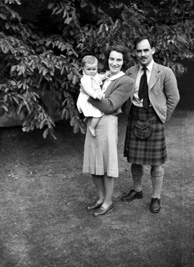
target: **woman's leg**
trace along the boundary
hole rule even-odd
[[[97,189],[99,198],[97,202],[100,203],[102,203],[104,201],[105,195],[105,189],[104,180],[103,176],[96,175],[92,175],[93,180],[96,188]]]
[[[102,206],[106,209],[108,207],[112,204],[112,200],[114,187],[114,178],[110,177],[109,177],[105,175],[104,178],[105,195],[104,201]]]

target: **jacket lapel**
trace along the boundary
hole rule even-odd
[[[157,81],[159,76],[159,72],[160,72],[159,66],[158,64],[154,62],[153,67],[152,69],[150,78],[148,86],[150,91],[153,88]],[[129,76],[135,80],[136,80],[136,79],[138,72],[139,67],[138,64],[134,66],[129,69],[129,70],[125,73]]]
[[[108,97],[109,97],[112,91],[112,87],[113,88],[116,81],[114,79],[108,86],[105,92],[105,96]]]
[[[123,76],[124,76],[124,72],[123,75],[119,77],[113,80],[112,81],[108,86],[105,92],[105,96],[108,97],[109,97],[113,90],[114,90],[115,84],[118,80],[122,79]]]
[[[149,85],[149,90],[151,90],[154,86],[156,83],[158,79],[160,70],[159,71],[158,64],[154,62],[153,67],[151,72],[150,81],[149,79],[149,83],[148,87]]]

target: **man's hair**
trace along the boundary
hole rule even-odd
[[[134,46],[135,50],[138,44],[139,43],[144,40],[148,40],[149,44],[150,44],[151,48],[155,47],[155,43],[154,42],[149,36],[143,35],[144,36],[140,36],[136,38],[135,38],[134,42]]]
[[[84,67],[86,63],[91,64],[98,63],[98,59],[94,56],[90,55],[87,55],[83,57],[81,64],[82,68]]]

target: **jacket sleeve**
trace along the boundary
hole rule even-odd
[[[116,81],[112,90],[109,96],[106,96],[106,94],[105,94],[105,98],[100,101],[89,98],[88,101],[89,102],[95,107],[99,109],[101,111],[106,114],[111,114],[121,107],[129,98],[132,98],[134,90],[134,80],[126,76],[123,76],[122,79],[118,79],[118,81]]]
[[[168,68],[165,76],[164,87],[164,92],[166,96],[167,113],[167,117],[166,120],[167,122],[170,118],[172,114],[180,99],[179,90],[178,91],[177,81],[175,76],[173,72],[170,68]]]

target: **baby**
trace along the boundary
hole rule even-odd
[[[108,74],[108,71],[104,74],[98,74],[97,69],[98,71],[98,62],[97,58],[91,55],[86,55],[82,60],[82,65],[83,75],[80,82],[81,82],[81,88],[80,93],[78,97],[77,104],[78,109],[80,113],[83,113],[86,118],[91,118],[90,125],[88,126],[91,134],[95,137],[96,136],[96,132],[95,130],[98,123],[100,119],[103,114],[101,111],[94,107],[87,101],[89,97],[91,97],[95,99],[101,100],[104,96],[102,89],[101,90],[102,81],[107,78]]]

